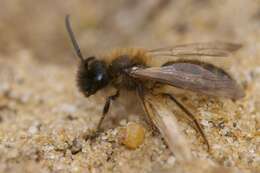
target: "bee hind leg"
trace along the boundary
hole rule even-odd
[[[167,97],[175,103],[176,103],[179,108],[184,112],[186,113],[186,114],[191,120],[195,125],[196,128],[195,128],[201,135],[206,145],[207,145],[208,151],[210,151],[210,146],[208,141],[205,135],[201,126],[193,114],[186,108],[185,107],[181,102],[176,99],[176,97],[171,94],[167,93],[160,93],[162,96]]]

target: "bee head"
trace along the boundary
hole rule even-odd
[[[80,90],[86,97],[90,97],[89,96],[94,94],[99,90],[105,87],[109,82],[109,77],[106,64],[102,61],[100,60],[96,60],[95,57],[90,57],[85,60],[81,61],[78,72],[77,77],[77,83]]]
[[[80,60],[80,64],[79,69],[77,75],[77,84],[80,90],[85,96],[89,97],[89,96],[94,94],[99,90],[106,86],[109,82],[109,77],[107,69],[107,67],[104,61],[97,60],[95,57],[89,57],[85,59],[82,54],[79,46],[72,30],[68,14],[65,19],[65,24],[70,38],[73,46],[77,55]]]

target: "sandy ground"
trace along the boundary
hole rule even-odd
[[[36,2],[28,0],[22,3],[4,0],[0,2],[3,9],[0,13],[0,151],[0,172],[133,172],[210,172],[214,173],[223,172],[260,172],[260,28],[260,1],[253,0],[249,1],[238,0],[218,1],[197,0],[175,1],[163,0],[139,1],[116,1],[109,3],[102,1],[76,1],[70,2],[48,1]],[[71,13],[73,26],[83,50],[86,56],[109,50],[115,47],[138,47],[153,48],[186,43],[217,40],[234,42],[243,44],[243,48],[233,55],[233,61],[227,69],[244,88],[247,97],[235,102],[226,99],[209,97],[193,93],[179,94],[178,98],[194,112],[199,120],[212,147],[212,151],[208,153],[199,135],[186,120],[182,118],[181,113],[176,114],[179,122],[180,129],[190,145],[192,152],[196,160],[185,163],[179,163],[166,145],[160,134],[153,132],[144,120],[144,114],[140,106],[136,106],[136,100],[135,93],[123,93],[121,98],[112,104],[112,108],[103,126],[104,131],[94,141],[86,140],[86,136],[95,128],[100,117],[105,99],[112,91],[108,88],[87,99],[79,93],[75,83],[75,75],[77,67],[77,60],[72,52],[70,43],[64,28],[64,17],[66,13]],[[128,122],[139,122],[147,129],[144,142],[139,148],[132,150],[128,149],[119,142],[118,133],[120,128]]]

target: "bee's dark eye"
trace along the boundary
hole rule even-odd
[[[93,94],[99,90],[107,85],[109,81],[109,76],[107,70],[106,64],[102,61],[94,60],[89,63],[90,64],[85,64],[80,67],[78,74],[78,85],[81,91],[87,96],[89,96]]]
[[[93,82],[97,84],[95,85],[105,85],[103,84],[107,83],[108,79],[108,75],[106,66],[104,62],[98,61],[93,61],[89,66],[89,78],[92,78]]]

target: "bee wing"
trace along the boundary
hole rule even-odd
[[[182,45],[178,45],[176,46],[163,48],[148,50],[148,54],[152,55],[153,56],[170,56],[183,57],[200,56],[219,57],[225,57],[230,55],[230,53],[235,51],[242,47],[242,45],[238,44],[223,42],[210,42],[206,43],[195,43]]]
[[[192,62],[177,62],[166,66],[146,68],[147,69],[137,68],[133,68],[129,73],[129,75],[136,78],[143,79],[152,80],[161,83],[170,85],[179,88],[201,93],[209,95],[229,98],[234,99],[238,99],[244,96],[244,92],[239,86],[225,71],[210,64],[202,63],[201,64]]]
[[[178,124],[176,119],[172,114],[172,113],[160,99],[160,98],[155,97],[150,94],[146,94],[142,95],[139,94],[140,98],[141,98],[144,109],[146,113],[150,119],[160,132],[171,151],[173,152],[176,157],[177,161],[187,161],[192,159],[190,148],[182,133],[179,131]]]

